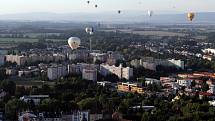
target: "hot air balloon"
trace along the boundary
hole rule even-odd
[[[148,15],[150,18],[153,14],[153,11],[149,10],[148,11]]]
[[[92,34],[94,33],[94,29],[91,27],[87,27],[85,30],[87,34],[93,35]]]
[[[90,2],[91,1],[87,1],[88,5]]]
[[[118,14],[122,13],[121,12],[121,10],[118,10]]]
[[[72,50],[79,48],[81,42],[80,38],[76,37],[71,37],[68,39],[68,43]]]
[[[193,12],[189,12],[187,15],[188,20],[191,21],[194,19],[195,15]]]
[[[95,5],[95,8],[99,7],[97,6],[99,5]]]

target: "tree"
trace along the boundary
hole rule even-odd
[[[99,60],[96,60],[94,63],[99,65],[103,63]]]
[[[0,68],[0,80],[2,80],[6,78],[6,70],[1,68]]]
[[[101,111],[100,108],[101,110],[101,105],[99,101],[95,98],[85,98],[87,99],[83,99],[79,102],[78,103],[79,106],[81,110],[91,110],[93,112],[97,112]]]
[[[29,95],[30,91],[29,93],[29,90],[25,89],[25,87],[24,86],[20,86],[16,88],[15,95],[18,97],[20,97],[24,95]]]
[[[142,116],[142,117],[141,121],[151,121],[150,118],[150,114],[148,112],[144,112]]]
[[[6,117],[7,119],[13,121],[18,120],[17,117],[17,113],[20,112],[27,110],[28,106],[26,105],[28,104],[20,100],[16,99],[11,99],[13,100],[9,100],[6,104],[5,107],[5,111]]]
[[[196,83],[194,79],[191,83],[191,86],[194,87],[195,87]]]
[[[38,105],[40,106],[38,106],[40,111],[55,112],[57,112],[61,110],[60,108],[61,106],[61,102],[59,100],[53,99],[44,99],[46,100],[42,100],[42,102]]]
[[[14,95],[15,93],[16,88],[16,84],[12,81],[7,81],[5,80],[1,82],[0,87],[2,89],[7,92],[11,95]]]
[[[205,83],[203,83],[202,87],[202,91],[208,91],[209,89],[209,85]]]
[[[119,81],[119,77],[114,74],[110,74],[106,76],[104,80],[107,81],[114,82],[118,82]]]
[[[158,92],[161,90],[161,86],[158,84],[154,83],[152,84],[148,84],[147,86],[147,90]]]

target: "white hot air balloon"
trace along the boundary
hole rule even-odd
[[[95,30],[91,27],[87,27],[85,30],[87,34],[93,35],[94,31]]]
[[[68,39],[68,43],[72,50],[79,48],[80,46],[81,41],[80,38],[76,37],[71,37]]]
[[[152,17],[153,13],[153,11],[149,10],[148,11],[148,16],[151,17]]]

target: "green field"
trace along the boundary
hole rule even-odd
[[[17,43],[22,42],[37,42],[38,40],[39,39],[25,38],[0,38],[0,43],[8,43],[13,42]]]
[[[31,43],[35,42],[38,42],[38,39],[28,38],[0,38],[0,44],[14,43],[27,42],[33,42]],[[60,39],[45,39],[47,40],[55,42],[63,41],[67,41],[68,40]]]
[[[46,39],[47,41],[51,41],[55,42],[64,41],[66,42],[68,40],[62,39]]]
[[[50,35],[57,35],[57,36],[61,34],[59,33],[26,33],[28,34],[23,34],[30,37],[31,38],[38,38],[40,36],[44,36],[47,35],[45,36]]]

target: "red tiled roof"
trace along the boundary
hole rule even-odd
[[[214,94],[206,92],[199,92],[199,95],[208,96],[214,96]]]

